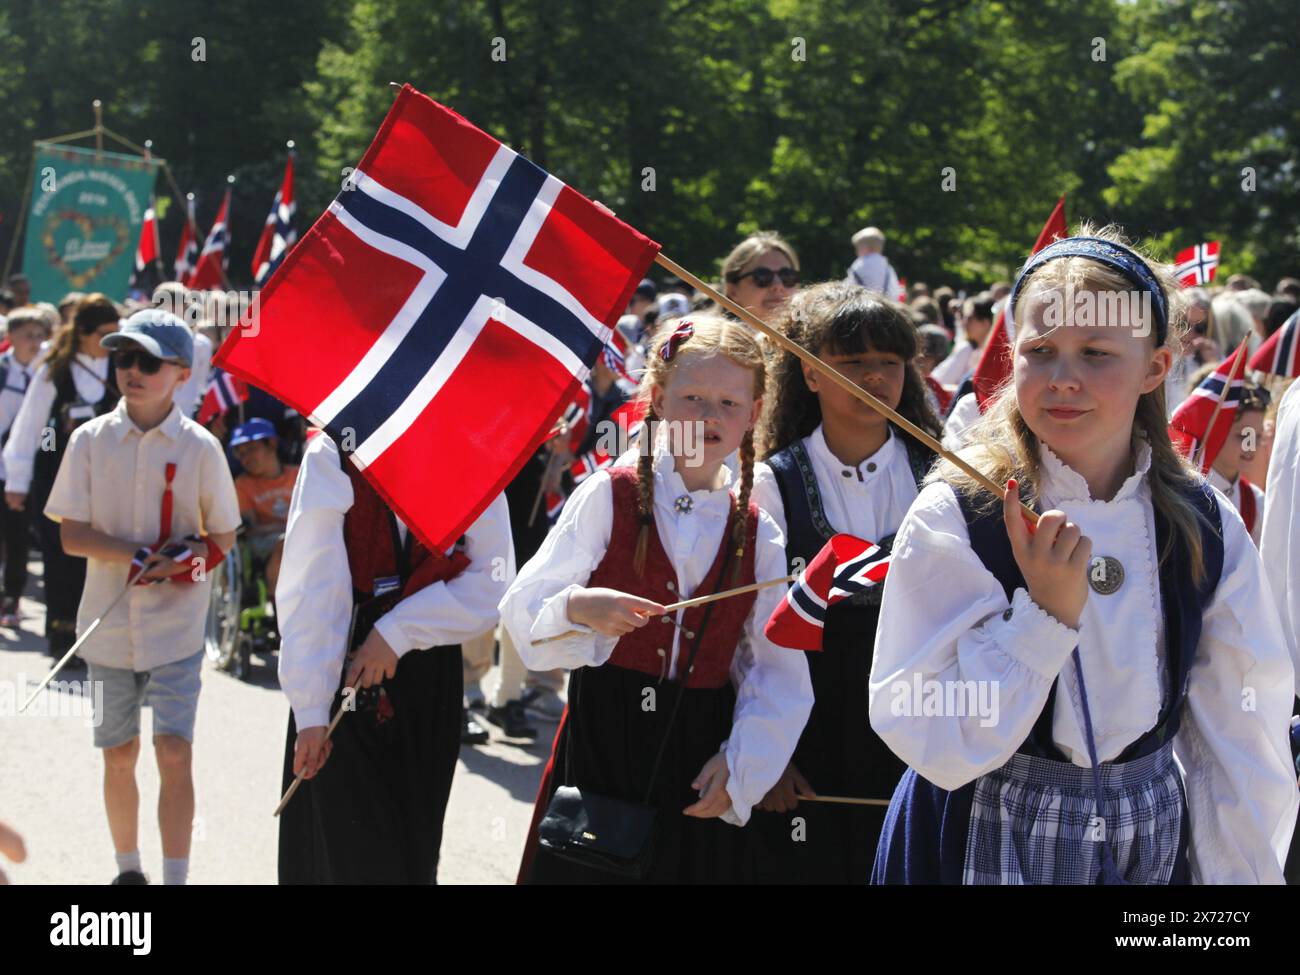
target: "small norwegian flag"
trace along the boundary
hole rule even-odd
[[[183,225],[182,232],[174,262],[175,281],[185,282],[194,269],[198,256],[198,246],[195,234],[195,211],[193,194],[189,194],[187,200],[187,218]]]
[[[648,404],[638,398],[625,403],[612,412],[608,420],[617,427],[619,448],[630,446],[631,441],[640,435],[644,425],[644,416],[647,410]],[[578,456],[571,466],[570,472],[575,486],[593,474],[612,465],[617,458],[604,450],[599,440],[594,448]]]
[[[626,359],[628,348],[628,342],[619,329],[615,328],[612,332],[610,340],[606,345],[602,354],[602,362],[619,377],[630,382],[636,382],[627,370]]]
[[[890,553],[873,543],[841,532],[832,537],[797,578],[765,625],[764,634],[776,645],[792,649],[811,651],[821,651],[827,608],[844,599],[867,590],[883,582],[888,572]]]
[[[1208,284],[1214,279],[1219,262],[1220,244],[1214,240],[1187,248],[1179,252],[1176,256],[1174,273],[1180,285],[1187,287]]]
[[[1246,357],[1244,353],[1248,339],[1243,339],[1241,346],[1209,375],[1175,411],[1169,422],[1169,433],[1174,446],[1195,462],[1199,450],[1201,474],[1208,474],[1218,453],[1225,444],[1236,417],[1237,407],[1242,395]],[[1214,427],[1209,430],[1212,416]]]
[[[249,390],[243,381],[220,368],[214,368],[206,389],[197,418],[199,423],[205,426],[217,417],[221,416],[249,398]]]
[[[186,283],[189,288],[196,290],[219,289],[223,284],[227,257],[228,221],[231,196],[231,190],[228,188],[200,254],[195,268]]]
[[[297,209],[294,195],[294,172],[293,167],[295,153],[290,150],[281,187],[276,194],[252,260],[252,268],[255,284],[259,287],[263,286],[282,261],[286,253],[296,240],[296,231],[292,222]]]
[[[908,298],[908,291],[907,280],[901,277],[898,281],[898,292],[897,299],[899,303],[907,304]]]
[[[143,290],[152,274],[160,269],[160,245],[155,207],[152,202],[145,213],[135,257],[133,273],[131,277],[131,284]]]
[[[1290,316],[1282,326],[1264,342],[1249,360],[1248,367],[1251,371],[1261,372],[1274,376],[1288,378],[1300,376],[1300,310]]]

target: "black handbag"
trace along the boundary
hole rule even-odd
[[[676,698],[648,781],[644,800],[640,802],[601,795],[572,786],[558,786],[537,829],[539,846],[555,856],[604,873],[639,880],[645,878],[652,862],[655,845],[657,808],[649,803],[685,690],[685,677]],[[683,673],[688,679],[716,602],[706,606]],[[731,561],[730,539],[726,539],[727,549],[715,592],[720,591]]]

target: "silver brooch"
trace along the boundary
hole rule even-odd
[[[685,494],[676,498],[674,502],[675,510],[679,513],[690,513],[693,508],[693,500],[689,494]]]
[[[1124,568],[1118,559],[1108,556],[1095,556],[1090,562],[1088,571],[1090,587],[1100,595],[1106,595],[1113,594],[1122,586],[1125,576]]]

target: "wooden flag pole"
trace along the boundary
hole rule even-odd
[[[279,816],[305,779],[303,773],[299,773],[286,791],[273,813],[273,817]],[[326,730],[325,742],[328,742],[343,715],[347,709],[341,704]],[[345,647],[350,648],[355,630],[357,613],[357,607],[353,606]],[[347,655],[345,651],[344,666],[347,666]]]
[[[890,800],[858,798],[852,797],[819,795],[813,796],[799,795],[795,796],[800,802],[807,801],[862,805],[885,807],[890,806]]]
[[[943,447],[941,443],[924,430],[902,416],[811,352],[790,339],[661,253],[654,260],[679,278],[706,294],[718,304],[789,352],[908,433],[978,482],[995,497],[1002,497],[1005,490],[952,452]],[[1022,502],[1021,507],[1025,518],[1032,526],[1038,523],[1038,514]]]
[[[680,609],[686,609],[723,599],[756,591],[779,584],[788,583],[796,578],[794,574],[754,583],[728,590],[673,603],[664,607],[665,613],[674,612]],[[535,646],[579,635],[584,631],[570,630],[557,635],[532,642]]]
[[[46,675],[19,709],[19,713],[24,712],[36,697],[53,679],[84,644],[109,614],[125,596],[135,582],[128,583],[103,612],[92,622],[58,662]]]

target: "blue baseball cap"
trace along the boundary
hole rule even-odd
[[[159,308],[148,308],[132,314],[122,325],[120,330],[102,339],[100,344],[109,349],[123,348],[132,342],[157,358],[174,361],[186,367],[191,366],[193,357],[193,338],[187,325],[174,314]]]
[[[274,426],[267,418],[255,417],[236,427],[233,432],[229,444],[232,448],[242,444],[264,439],[273,438],[277,436]]]

